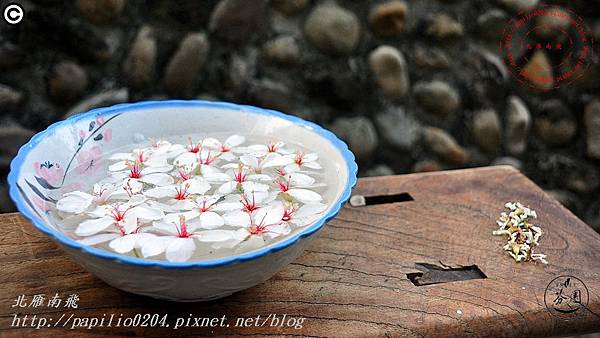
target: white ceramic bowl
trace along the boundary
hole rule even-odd
[[[93,110],[54,124],[44,131],[37,134],[21,148],[11,165],[9,176],[10,194],[20,212],[34,223],[35,227],[58,243],[71,257],[86,269],[114,287],[133,293],[164,299],[179,301],[202,301],[223,297],[263,282],[297,257],[326,222],[335,216],[349,197],[356,180],[357,167],[353,155],[345,144],[328,131],[313,123],[275,111],[226,103],[198,101],[154,101],[131,104],[124,104]],[[89,189],[103,174],[103,170],[96,170],[107,155],[123,148],[131,149],[134,144],[157,138],[184,142],[188,135],[216,134],[215,132],[226,135],[235,133],[296,143],[318,153],[328,188],[324,196],[329,206],[323,217],[313,224],[299,229],[267,246],[243,254],[179,263],[131,257],[80,244],[58,229],[58,225],[48,212],[65,192],[77,189]],[[71,169],[80,168],[87,163],[89,168],[84,171]]]

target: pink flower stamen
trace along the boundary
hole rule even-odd
[[[230,152],[231,150],[231,149],[228,145],[224,144],[222,144],[219,149],[221,153]]]
[[[199,163],[205,165],[209,165],[213,163],[216,160],[217,156],[211,155],[211,151],[209,150],[207,153],[206,158],[202,158],[202,155],[200,155],[199,159]]]
[[[191,184],[187,183],[186,184],[182,186],[180,183],[180,186],[175,188],[176,192],[175,199],[178,200],[183,200],[187,199],[190,195],[187,191],[189,189],[190,185]]]
[[[234,180],[239,184],[240,184],[246,181],[247,177],[247,175],[244,171],[242,167],[240,166],[237,172],[234,169]]]
[[[285,193],[286,192],[290,189],[290,184],[289,180],[285,180],[284,178],[281,178],[275,182],[278,184],[280,191]]]
[[[129,197],[133,197],[132,196],[137,194],[141,194],[141,191],[135,192],[133,190],[133,186],[132,188],[131,183],[132,182],[128,181],[125,187],[122,188],[125,190]]]
[[[186,221],[185,216],[181,215],[179,215],[179,226],[178,226],[174,223],[172,223],[176,226],[178,237],[183,238],[187,238],[191,236],[187,229],[187,225]]]
[[[277,144],[272,142],[270,142],[267,146],[267,148],[268,152],[272,153],[277,151]]]
[[[192,140],[193,139],[189,138],[189,144],[187,147],[188,151],[192,152],[193,153],[198,153],[200,152],[202,148],[202,144],[200,143],[193,144]]]
[[[259,206],[257,206],[255,201],[254,192],[252,194],[252,198],[251,202],[250,199],[245,195],[243,195],[242,200],[243,207],[243,211],[248,212],[246,213],[251,213],[259,208]]]
[[[141,168],[141,166],[139,162],[135,161],[134,163],[129,165],[130,173],[129,177],[138,179],[142,177]]]
[[[304,154],[300,152],[296,154],[294,161],[296,164],[300,166],[301,165],[304,163]]]
[[[287,174],[284,167],[279,167],[281,168],[276,169],[277,174],[280,176],[285,177]]]

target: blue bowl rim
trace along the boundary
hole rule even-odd
[[[169,269],[207,268],[216,267],[252,260],[283,249],[313,234],[322,228],[324,224],[336,216],[350,197],[352,188],[356,185],[358,168],[353,154],[345,143],[331,132],[312,122],[274,110],[245,105],[223,102],[196,100],[165,100],[161,101],[145,101],[119,104],[108,107],[98,108],[74,115],[66,119],[50,125],[47,129],[36,134],[25,144],[20,148],[17,155],[11,162],[8,180],[10,196],[23,216],[30,220],[37,229],[62,245],[78,250],[99,258],[125,264],[144,267],[155,267]],[[62,233],[47,226],[44,221],[40,219],[30,212],[17,187],[18,174],[29,152],[44,138],[53,134],[57,129],[70,126],[83,119],[117,113],[125,113],[143,109],[178,107],[203,107],[227,109],[277,117],[309,129],[332,143],[340,152],[345,160],[348,172],[348,180],[342,193],[329,212],[312,225],[303,229],[295,235],[266,247],[237,255],[202,261],[183,262],[179,263],[126,256],[79,243]]]

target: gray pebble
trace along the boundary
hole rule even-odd
[[[371,69],[375,76],[376,81],[385,96],[391,100],[397,100],[405,96],[408,90],[409,84],[407,64],[404,57],[400,51],[393,47],[389,46],[381,46],[371,52],[369,56],[369,62]]]
[[[379,164],[365,171],[363,176],[365,177],[369,177],[384,176],[394,175],[394,173],[393,169],[388,166],[384,164]]]
[[[593,159],[600,159],[600,101],[596,100],[587,105],[585,108],[584,119],[586,130],[586,144],[587,156]]]
[[[506,122],[505,145],[507,152],[512,155],[520,155],[525,152],[527,145],[527,140],[531,125],[531,117],[528,109],[523,101],[519,97],[511,96],[508,101],[506,116]]]
[[[129,99],[129,91],[125,88],[118,89],[108,90],[93,94],[84,99],[68,110],[64,117],[66,118],[76,114],[90,110],[95,108],[113,105],[119,103],[127,102]]]
[[[425,33],[430,36],[437,38],[438,40],[442,40],[450,38],[455,38],[464,35],[464,28],[462,24],[451,17],[447,14],[443,13],[433,14],[429,19],[429,22],[425,30]]]
[[[211,14],[209,22],[209,27],[210,31],[215,33],[219,37],[234,41],[241,42],[247,39],[258,31],[261,30],[267,13],[267,0],[221,0],[216,6]]]
[[[336,135],[344,140],[348,143],[349,147],[356,156],[359,161],[363,161],[372,157],[378,145],[378,140],[377,133],[373,124],[368,118],[361,116],[356,117],[343,117],[337,118],[330,128]]]
[[[97,24],[104,24],[113,20],[121,14],[126,0],[77,0],[78,8],[81,15],[91,22]]]
[[[207,58],[209,51],[209,43],[204,33],[190,33],[182,40],[177,50],[169,62],[165,74],[164,82],[167,92],[173,96],[185,96],[189,95],[193,84],[204,64]]]
[[[48,81],[49,93],[54,100],[61,102],[70,102],[83,94],[87,88],[88,84],[88,78],[86,70],[75,62],[68,61],[64,61],[55,65],[52,70]]]
[[[281,36],[267,42],[263,48],[263,52],[266,58],[271,61],[278,64],[285,65],[291,65],[299,63],[300,59],[300,49],[297,42],[295,38],[291,36]]]
[[[393,0],[379,4],[372,8],[369,14],[368,20],[371,28],[377,35],[386,36],[394,36],[402,33],[405,29],[406,23],[406,19],[408,12],[408,6],[405,1]]]
[[[497,151],[501,143],[501,129],[500,120],[496,111],[492,109],[486,109],[474,112],[473,121],[473,135],[476,142],[482,150],[489,153],[493,153]]]
[[[0,106],[2,110],[11,110],[16,108],[22,101],[24,97],[23,93],[13,88],[3,84],[0,84]]]
[[[375,121],[377,127],[383,140],[394,147],[405,150],[411,149],[419,139],[421,130],[421,126],[418,121],[407,115],[403,108],[390,108],[383,113],[376,116]]]
[[[354,13],[338,6],[332,2],[327,2],[314,8],[307,18],[304,26],[304,30],[306,37],[310,43],[323,52],[331,54],[348,54],[352,52],[358,44],[360,36],[360,24],[358,19]]]
[[[431,152],[450,164],[459,165],[464,165],[468,158],[467,152],[465,150],[455,139],[455,138],[442,129],[434,127],[425,127],[423,131],[424,142],[430,150]]]
[[[308,0],[271,0],[271,6],[280,12],[288,16],[293,16],[298,14],[304,10],[308,4]]]
[[[443,116],[448,115],[456,110],[460,105],[460,97],[458,92],[446,82],[436,80],[429,82],[425,82],[421,81],[414,85],[414,97],[419,104],[429,112]]]
[[[123,65],[123,70],[130,85],[135,88],[140,88],[149,84],[153,77],[155,69],[157,49],[157,43],[152,28],[148,26],[143,26],[138,32],[127,57]]]

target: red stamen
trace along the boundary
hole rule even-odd
[[[303,160],[304,154],[302,153],[297,153],[294,160],[295,163],[300,166],[301,165],[303,164]]]
[[[244,194],[242,198],[243,210],[248,213],[251,213],[259,208],[259,206],[257,206],[255,201],[254,192],[252,194],[252,201],[250,201],[248,197],[245,195]]]
[[[276,143],[270,142],[267,146],[268,152],[271,152],[272,153],[277,151],[277,147]]]
[[[290,183],[289,181],[284,179],[285,178],[280,178],[280,179],[275,182],[278,184],[280,191],[283,192],[287,192],[290,188]]]
[[[185,219],[185,216],[181,215],[179,217],[179,226],[176,225],[178,236],[178,237],[183,238],[187,238],[191,236],[192,235],[188,233],[187,226]]]
[[[130,173],[129,177],[138,179],[142,177],[141,168],[140,164],[137,161],[130,165]]]
[[[247,175],[240,166],[239,170],[236,172],[234,169],[234,180],[238,183],[240,184],[246,181]]]
[[[189,151],[193,153],[197,153],[201,151],[202,147],[202,144],[200,143],[193,144],[192,141],[191,136],[189,139],[189,144],[187,148],[188,150]]]
[[[178,200],[184,200],[188,198],[190,194],[186,191],[189,189],[190,185],[191,184],[187,183],[186,184],[182,186],[180,183],[180,185],[177,189],[177,187],[175,188],[176,192],[175,199]]]

